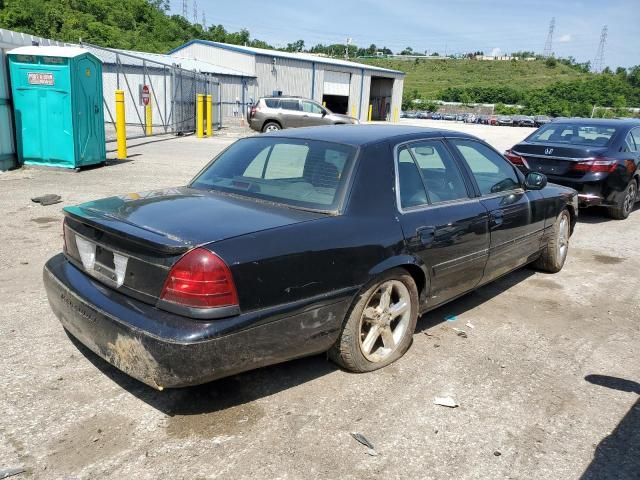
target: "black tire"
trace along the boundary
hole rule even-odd
[[[262,132],[277,131],[281,130],[282,128],[280,124],[276,122],[272,121],[268,121],[263,125]]]
[[[533,264],[534,267],[540,270],[551,273],[556,273],[562,270],[567,257],[569,246],[569,239],[571,231],[571,217],[568,209],[563,209],[558,216],[552,228],[549,238],[541,255]],[[563,251],[560,247],[563,242],[566,248]]]
[[[619,197],[617,205],[608,209],[609,216],[614,219],[621,220],[626,220],[633,209],[638,197],[638,184],[636,179],[634,177],[629,183],[623,193]]]
[[[365,287],[355,300],[346,317],[340,336],[328,353],[330,359],[345,369],[354,372],[366,372],[373,371],[391,364],[406,353],[412,342],[418,315],[418,291],[414,280],[406,270],[399,268],[386,272]],[[394,328],[399,328],[400,321],[404,322],[404,329],[401,337],[389,354],[378,361],[372,361],[366,357],[361,346],[363,333],[361,329],[364,319],[364,312],[371,302],[375,302],[381,286],[389,284],[391,282],[398,286],[395,282],[401,283],[406,289],[410,298],[410,311],[407,318],[399,321]],[[383,335],[381,333],[378,341],[382,342]]]

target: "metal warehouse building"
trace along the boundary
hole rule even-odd
[[[261,97],[275,95],[294,95],[313,99],[324,103],[332,111],[351,115],[361,120],[367,120],[369,107],[372,105],[372,120],[391,120],[398,117],[401,107],[404,77],[403,72],[303,53],[293,53],[234,45],[202,40],[194,40],[171,51],[170,55],[194,59],[244,72],[252,77],[243,78],[241,88],[235,85],[236,91],[222,90],[223,102],[228,103],[231,98],[243,112],[247,105]]]

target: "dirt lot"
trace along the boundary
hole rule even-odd
[[[192,137],[156,142],[130,149],[131,160],[79,173],[31,168],[0,174],[0,395],[0,478],[4,468],[23,467],[28,471],[15,478],[186,479],[297,478],[544,479],[640,478],[640,299],[640,211],[636,210],[626,222],[610,221],[598,211],[581,212],[565,269],[555,276],[524,269],[421,318],[408,355],[384,370],[364,375],[349,374],[336,368],[321,355],[255,371],[196,388],[157,392],[125,376],[68,338],[49,309],[41,278],[43,262],[61,250],[61,207],[109,195],[183,184],[232,139],[220,137],[203,141]],[[503,150],[527,135],[527,129],[414,121],[418,124],[445,126],[472,132]],[[45,208],[30,202],[31,196],[58,192],[65,202]],[[433,405],[434,396],[451,395],[461,406],[454,409]],[[374,444],[377,457],[350,437],[350,432],[360,432]],[[466,329],[469,338],[458,337],[452,327]],[[450,313],[458,316],[454,323],[443,320]]]

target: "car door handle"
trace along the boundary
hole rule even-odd
[[[416,232],[420,242],[424,246],[429,246],[433,243],[435,235],[435,227],[429,226],[423,227],[418,228]]]
[[[498,227],[502,225],[504,220],[504,211],[500,210],[496,210],[491,212],[490,217],[490,224],[492,228],[494,227]]]

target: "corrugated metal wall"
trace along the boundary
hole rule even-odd
[[[255,74],[255,65],[254,56],[246,54],[199,43],[194,43],[187,46],[172,54],[176,56],[195,59],[247,73],[251,74]]]

